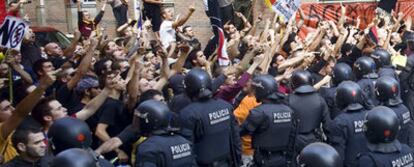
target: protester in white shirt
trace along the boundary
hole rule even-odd
[[[178,21],[173,21],[173,11],[170,9],[164,9],[161,11],[161,15],[163,19],[163,21],[160,27],[160,39],[164,48],[168,49],[171,44],[176,42],[176,33],[175,29],[180,26],[181,26],[186,23],[186,22],[190,17],[195,10],[195,9],[194,5],[190,5],[189,7],[189,11],[183,18],[176,20]]]

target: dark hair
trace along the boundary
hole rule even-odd
[[[40,127],[38,126],[24,126],[26,127],[18,128],[17,128],[13,134],[11,139],[12,141],[13,146],[20,154],[20,151],[17,146],[20,143],[27,144],[29,139],[28,137],[30,133],[38,133],[42,132]]]
[[[346,43],[342,46],[340,53],[341,52],[342,55],[345,56],[347,52],[352,51],[352,50],[354,46],[352,44]]]
[[[147,100],[153,99],[156,95],[158,95],[163,96],[162,92],[159,91],[154,89],[150,89],[142,93],[140,97],[140,101],[139,104]]]
[[[185,33],[187,28],[191,28],[191,26],[189,25],[185,25],[187,26],[184,26],[182,30],[183,30],[183,33]]]
[[[42,125],[46,125],[46,123],[44,119],[43,118],[44,116],[51,115],[51,108],[49,104],[51,101],[56,100],[55,98],[51,97],[47,97],[42,99],[36,104],[36,105],[33,109],[31,114],[34,119]]]
[[[105,86],[106,82],[106,78],[110,75],[115,74],[117,73],[114,71],[108,71],[103,74],[99,75],[98,82],[99,80],[99,86],[102,90],[106,85]]]
[[[95,74],[99,75],[97,76],[103,75],[104,72],[102,71],[106,71],[106,67],[105,63],[108,61],[112,61],[112,60],[108,58],[104,58],[99,60],[94,64],[94,70]]]
[[[51,62],[51,63],[53,62],[49,59],[46,59],[42,58],[34,62],[33,66],[32,70],[33,68],[33,72],[37,75],[36,76],[40,77],[39,76],[38,72],[41,71],[42,71],[43,65],[43,64],[47,62]]]

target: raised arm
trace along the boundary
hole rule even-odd
[[[28,73],[24,70],[22,68],[16,61],[15,57],[14,57],[15,55],[10,52],[7,52],[6,59],[6,63],[22,77],[22,80],[29,84],[33,84],[33,81],[29,73]],[[18,52],[17,54],[19,54]]]
[[[95,113],[105,101],[108,96],[110,88],[106,87],[105,87],[98,96],[94,97],[91,101],[87,103],[85,107],[80,111],[76,113],[76,118],[80,119],[85,121],[86,120],[90,117],[95,114]]]
[[[53,84],[56,79],[56,70],[45,75],[40,79],[40,83],[38,87],[32,92],[28,95],[18,104],[17,105],[15,110],[9,119],[6,120],[1,127],[2,128],[1,132],[2,132],[1,136],[5,137],[5,138],[11,134],[20,124],[24,119],[32,110],[34,107],[39,101],[47,88]]]
[[[87,72],[92,61],[92,58],[94,54],[94,52],[98,44],[98,40],[93,37],[91,38],[90,39],[90,43],[91,42],[85,56],[83,58],[74,76],[68,81],[67,86],[68,89],[71,90],[75,87],[79,81]]]
[[[192,5],[190,5],[188,11],[188,13],[184,16],[186,17],[181,18],[172,24],[172,27],[175,29],[180,26],[184,25],[191,16],[195,10],[194,4]]]

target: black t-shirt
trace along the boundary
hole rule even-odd
[[[81,102],[80,103],[80,98],[76,93],[74,89],[70,90],[68,88],[66,84],[63,85],[59,87],[56,94],[56,98],[62,105],[62,106],[68,109],[68,115],[71,115],[79,110],[75,111],[77,110],[73,107],[79,106]]]

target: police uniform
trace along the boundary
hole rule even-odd
[[[147,100],[140,104],[135,110],[134,115],[137,117],[133,123],[134,128],[138,124],[143,134],[147,135],[147,139],[139,145],[137,147],[135,165],[137,167],[187,167],[196,166],[195,159],[193,152],[192,146],[188,140],[174,133],[174,131],[170,128],[172,113],[165,103],[154,100]]]
[[[228,166],[233,158],[239,159],[241,156],[241,151],[240,138],[238,132],[238,128],[233,113],[233,107],[228,103],[222,100],[217,99],[209,99],[205,101],[193,102],[179,112],[179,118],[181,125],[181,134],[187,139],[194,143],[194,151],[198,165],[201,166],[210,166],[216,164],[219,166]]]
[[[387,107],[388,107],[394,111],[397,115],[399,119],[401,128],[400,132],[397,137],[397,138],[401,143],[406,144],[412,147],[414,147],[414,122],[411,117],[411,114],[408,109],[404,104],[400,103],[401,104],[393,105],[387,105]]]
[[[331,86],[333,87],[322,87],[319,91],[320,96],[324,99],[326,103],[330,113],[330,117],[332,120],[341,113],[341,110],[338,109],[335,103],[335,95],[337,87],[335,86]]]
[[[414,166],[413,151],[410,147],[404,144],[402,144],[397,141],[393,142],[395,143],[388,144],[385,146],[379,147],[371,146],[373,145],[368,146],[370,152],[368,153],[361,154],[358,161],[359,165],[357,166],[362,167],[407,167]]]
[[[358,154],[359,153],[368,151],[366,146],[367,142],[363,133],[363,128],[365,115],[367,111],[361,108],[357,110],[348,110],[341,114],[336,117],[333,121],[332,127],[330,128],[329,133],[328,140],[331,145],[336,149],[344,161],[344,165],[347,167],[349,166],[353,166],[352,164],[355,160]]]
[[[137,167],[189,167],[196,166],[195,160],[194,156],[192,152],[192,147],[190,142],[184,138],[178,135],[171,134],[165,133],[166,134],[152,136],[147,139],[137,147],[137,153],[135,165]]]
[[[414,166],[413,151],[408,145],[402,144],[396,138],[400,128],[400,123],[397,114],[393,112],[390,108],[382,106],[374,108],[367,113],[365,121],[365,135],[367,139],[368,143],[367,145],[369,152],[363,153],[358,157],[358,162],[360,167],[405,167]]]
[[[308,85],[304,85],[296,89],[293,94],[289,95],[289,105],[293,110],[294,112],[293,116],[296,130],[295,129],[294,157],[307,145],[314,142],[323,141],[322,137],[323,132],[320,127],[322,123],[325,130],[331,119],[328,108],[324,100],[316,91],[312,86]]]
[[[289,160],[288,153],[291,149],[288,145],[291,143],[294,130],[293,126],[292,117],[293,112],[291,108],[284,104],[266,103],[266,102],[262,104],[251,110],[245,122],[243,123],[241,131],[242,135],[247,133],[252,135],[252,144],[255,151],[254,158],[254,162],[255,166],[264,167],[286,167]]]
[[[358,153],[364,152],[368,151],[366,145],[367,141],[364,135],[363,131],[365,116],[367,112],[362,105],[363,99],[362,91],[358,84],[354,82],[348,81],[344,81],[338,86],[336,96],[336,101],[339,108],[344,111],[334,119],[328,129],[328,143],[332,145],[338,152],[341,157],[344,161],[344,166],[349,167],[349,166],[353,167]]]
[[[380,103],[379,102],[376,97],[375,92],[375,85],[377,78],[378,80],[378,75],[374,73],[366,75],[356,83],[360,86],[364,93],[364,100],[372,107],[376,106]]]

